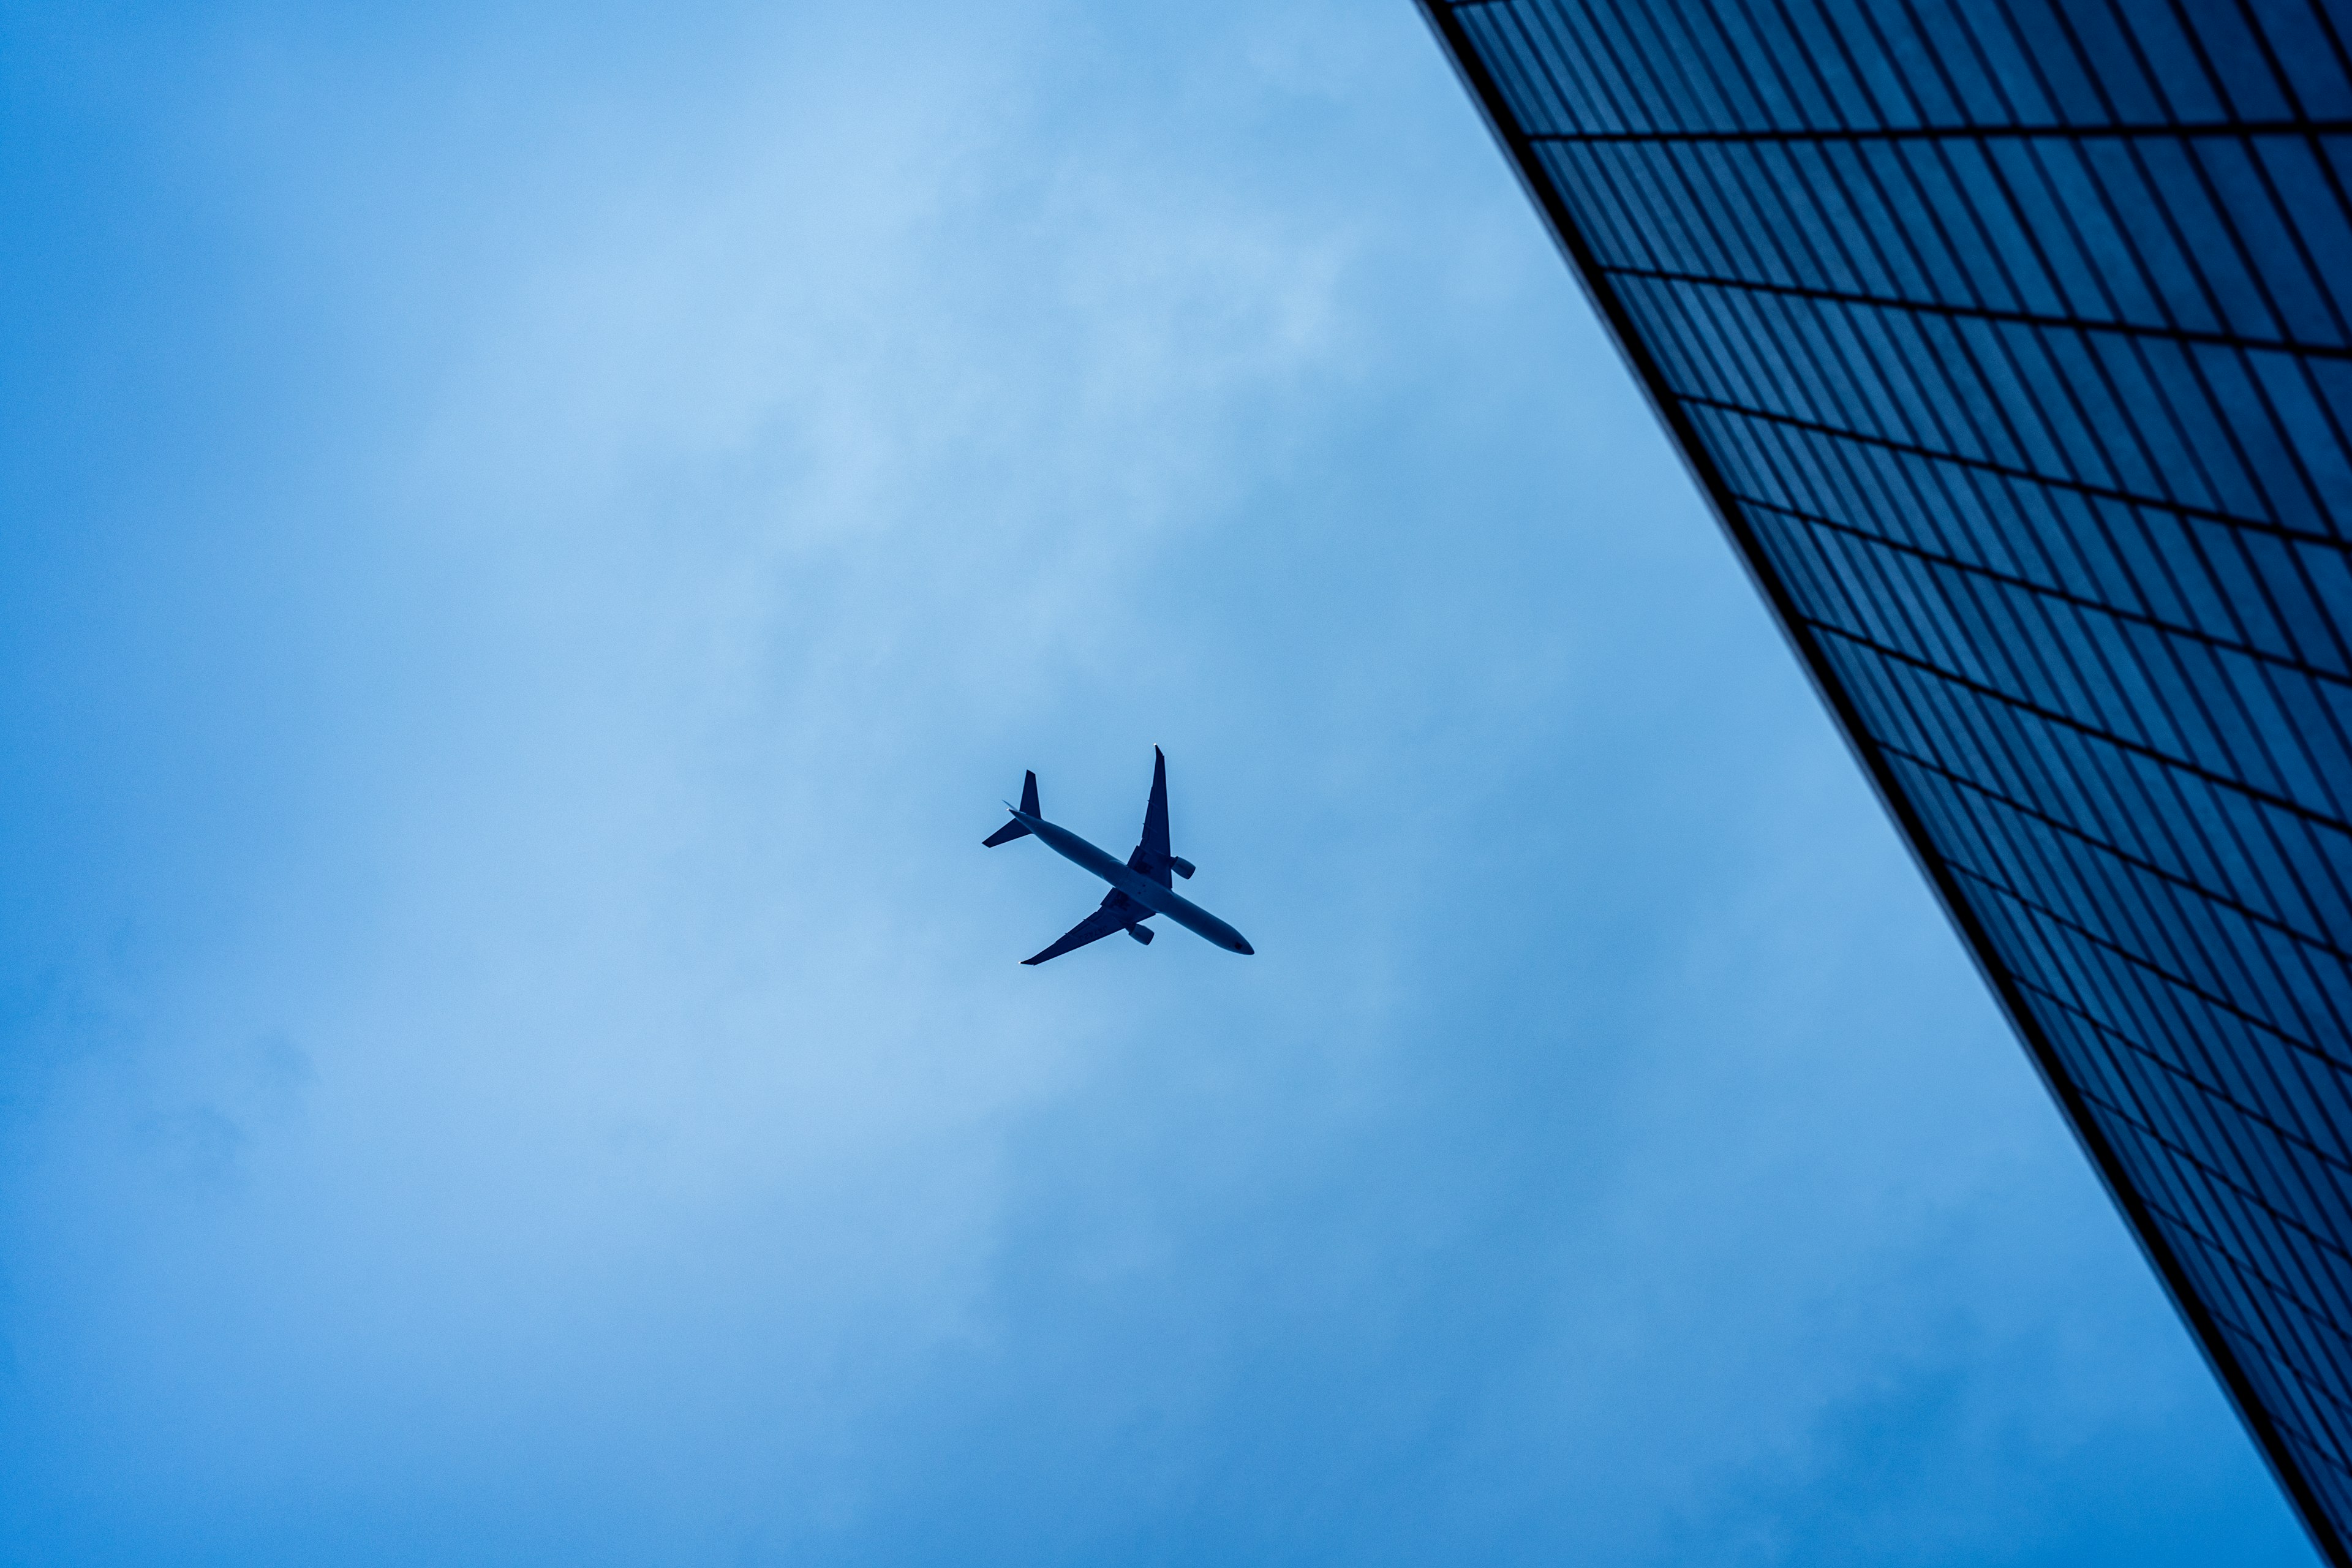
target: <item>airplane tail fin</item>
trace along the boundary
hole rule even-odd
[[[1029,835],[1033,831],[1016,817],[1007,823],[983,841],[984,847],[994,847]],[[1036,778],[1033,770],[1025,773],[1020,811],[1034,817],[1041,815]]]

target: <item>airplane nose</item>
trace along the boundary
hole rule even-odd
[[[1242,938],[1236,933],[1236,951],[1240,953],[1245,955],[1254,955],[1254,949],[1245,938]]]

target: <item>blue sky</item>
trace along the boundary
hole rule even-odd
[[[0,1560],[27,1563],[2305,1563],[2310,1552],[1425,33],[1390,5],[631,8],[5,6],[0,21]],[[1052,816],[1123,851],[1137,828],[1155,742],[1169,752],[1176,849],[1260,955],[1238,960],[1180,932],[1019,967],[1096,897],[1035,844],[980,849],[1028,766]]]

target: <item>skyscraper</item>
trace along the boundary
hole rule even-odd
[[[1989,979],[2057,1100],[2328,1560],[2352,1568],[2352,6],[2340,0],[1422,0],[1431,21]]]

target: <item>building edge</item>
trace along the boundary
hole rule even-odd
[[[2333,1568],[2352,1568],[2352,1544],[2341,1537],[2299,1468],[2226,1339],[2199,1297],[2000,962],[1983,927],[1968,907],[1877,748],[1728,494],[1728,489],[1567,209],[1544,176],[1531,142],[1514,122],[1493,76],[1468,40],[1448,0],[1412,0],[1604,327],[1759,595],[1952,926],[2151,1268],[2321,1556]]]

